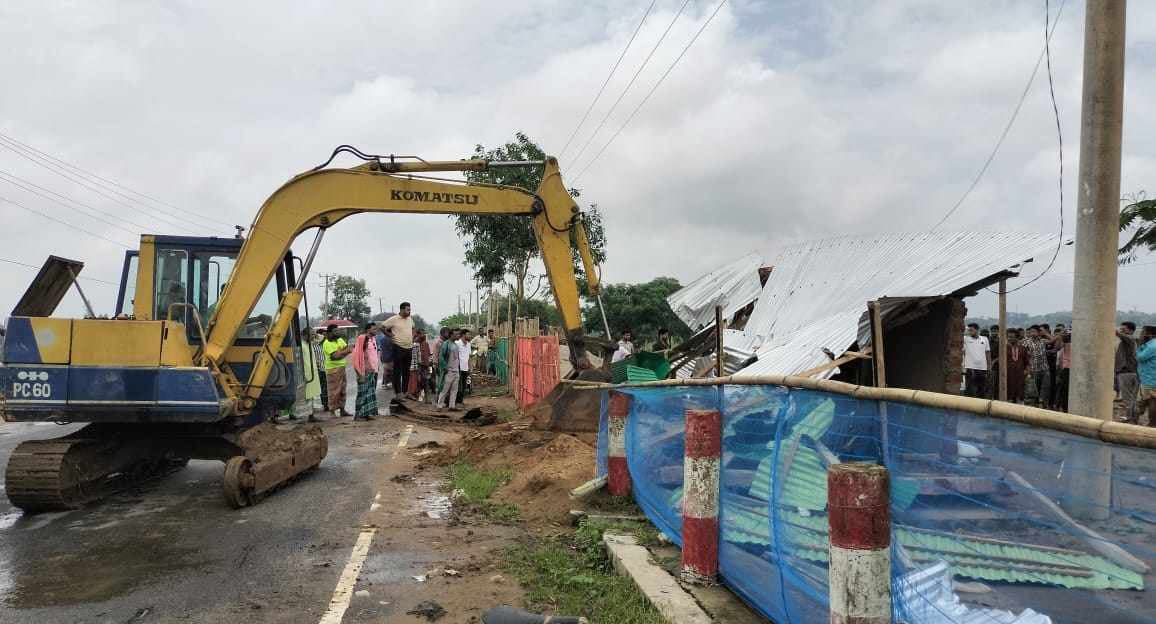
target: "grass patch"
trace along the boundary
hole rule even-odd
[[[482,516],[493,522],[508,524],[516,521],[520,516],[520,511],[517,506],[509,503],[500,503],[489,500],[496,490],[510,481],[511,473],[510,468],[487,469],[478,467],[466,462],[459,462],[452,465],[449,470],[450,481],[449,486],[452,490],[459,493],[455,501],[459,510]]]
[[[529,606],[532,610],[545,611],[562,615],[583,615],[597,622],[613,622],[617,624],[661,624],[665,621],[629,579],[614,574],[602,542],[603,532],[619,523],[583,522],[572,535],[557,538],[530,540],[507,549],[504,566],[527,591]]]
[[[509,422],[515,419],[518,415],[518,411],[514,409],[502,409],[497,412],[496,417],[497,421],[502,423]]]
[[[510,468],[486,469],[477,467],[467,462],[459,462],[452,465],[449,470],[450,485],[453,490],[460,491],[460,497],[464,502],[475,504],[485,502],[496,490],[510,481],[511,477]]]

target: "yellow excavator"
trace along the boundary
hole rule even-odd
[[[518,215],[531,219],[576,370],[588,369],[572,253],[576,246],[593,296],[600,285],[587,239],[582,214],[564,186],[556,160],[503,162],[481,160],[429,161],[411,157],[376,156],[341,145],[324,164],[292,178],[266,200],[243,239],[142,235],[139,250],[127,252],[115,319],[62,319],[49,315],[76,277],[77,263],[46,266],[9,319],[0,368],[0,407],[7,422],[90,423],[73,433],[54,439],[26,441],[13,450],[6,469],[6,493],[14,505],[30,512],[76,508],[196,459],[225,461],[223,487],[226,501],[235,508],[251,505],[267,493],[319,465],[328,451],[324,432],[314,425],[283,430],[272,423],[276,413],[294,405],[296,385],[303,375],[299,313],[305,281],[327,229],[347,217],[362,213]],[[466,183],[427,176],[432,173],[492,170],[501,167],[544,167],[544,176],[536,192],[514,187]],[[304,259],[289,251],[296,237],[311,228],[317,232]],[[350,169],[328,166],[342,152],[359,157],[365,162]]]

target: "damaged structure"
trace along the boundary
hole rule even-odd
[[[724,372],[741,376],[768,374],[805,374],[871,385],[871,360],[864,357],[871,349],[871,323],[867,310],[868,302],[877,302],[888,346],[884,358],[889,385],[949,393],[959,393],[966,299],[1006,279],[1018,277],[1020,268],[1035,256],[1055,249],[1060,241],[1054,234],[971,232],[925,232],[836,237],[789,246],[767,259],[751,253],[696,280],[667,299],[673,311],[697,333],[671,355],[675,365],[672,376],[684,378],[703,375],[702,357],[715,357],[714,309],[721,305],[726,323],[723,334]]]

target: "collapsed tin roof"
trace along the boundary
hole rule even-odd
[[[953,295],[968,296],[1006,276],[1016,276],[1019,267],[1037,255],[1055,249],[1059,238],[1052,233],[978,232],[925,232],[846,236],[806,242],[783,248],[766,264],[773,269],[755,297],[750,298],[751,283],[759,284],[759,255],[750,254],[700,278],[667,299],[685,322],[689,318],[712,326],[715,300],[724,302],[726,318],[754,300],[754,310],[742,330],[727,330],[724,337],[728,367],[739,375],[796,374],[829,362],[823,348],[842,355],[856,340],[867,302],[884,298],[921,298]],[[737,368],[756,355],[757,361],[743,368]],[[707,308],[712,318],[705,323]]]

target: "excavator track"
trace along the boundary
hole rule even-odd
[[[75,437],[64,437],[55,439],[26,441],[17,446],[10,456],[6,472],[6,493],[13,505],[31,513],[76,509],[151,479],[165,475],[183,466],[187,460],[169,458],[151,451],[149,445],[133,441],[124,442],[110,439]]]

